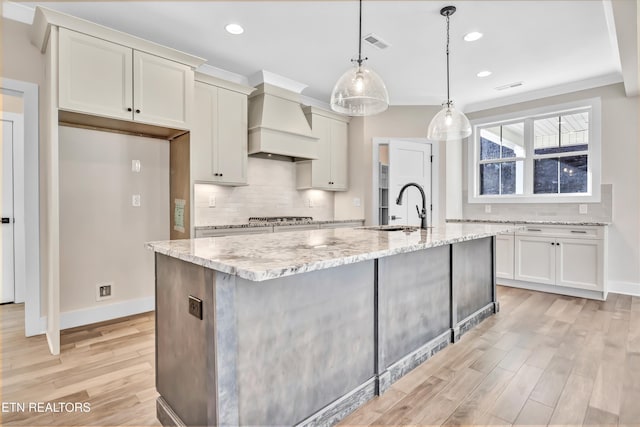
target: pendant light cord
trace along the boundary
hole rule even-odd
[[[362,37],[361,32],[362,34],[362,0],[359,0],[359,32],[358,53],[358,64],[361,65],[362,63],[361,53]]]
[[[450,33],[450,16],[448,13],[446,16],[446,30],[447,34],[446,39],[446,57],[447,79],[447,105],[449,106],[451,105],[450,92],[450,78],[449,73],[450,75],[449,64],[449,55]]]

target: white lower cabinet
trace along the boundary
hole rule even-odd
[[[602,240],[580,239],[558,239],[556,242],[556,285],[600,291],[598,290],[602,290],[602,285],[604,281],[604,243]]]
[[[496,235],[496,278],[514,279],[514,234]]]
[[[539,227],[535,226],[515,233],[513,259],[514,270],[513,281],[509,280],[503,283],[516,286],[521,285],[535,290],[535,285],[542,285],[541,290],[580,296],[602,298],[606,297],[606,226],[585,226],[575,227],[549,226]],[[496,277],[506,279],[511,279],[508,275],[508,265],[510,257],[508,253],[506,239],[501,240],[496,239]]]
[[[555,284],[556,280],[555,276],[556,268],[555,244],[552,239],[541,237],[521,236],[516,234],[515,241],[515,279],[546,284]]]

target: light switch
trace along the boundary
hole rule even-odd
[[[135,195],[132,195],[132,206],[135,207],[140,207],[141,205],[141,195],[137,194],[133,194]]]
[[[307,198],[307,206],[310,208],[314,207],[313,199],[309,198],[308,200]]]
[[[216,196],[214,195],[210,195],[209,197],[208,206],[211,208],[216,207]]]
[[[484,211],[486,212],[484,213],[491,213],[492,209],[491,205],[485,205]]]
[[[134,172],[139,173],[141,169],[141,164],[140,160],[132,160],[132,172]]]
[[[588,212],[588,205],[586,204],[580,204],[579,207],[579,213],[582,214],[587,214]]]

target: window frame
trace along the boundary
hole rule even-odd
[[[515,112],[477,119],[471,121],[473,131],[468,141],[467,160],[468,194],[468,203],[596,203],[601,201],[601,99],[598,97]],[[588,150],[566,153],[567,155],[587,155],[587,193],[555,193],[537,194],[533,193],[534,181],[534,160],[544,158],[555,158],[564,157],[565,153],[559,153],[534,155],[534,120],[575,113],[584,111],[589,111],[589,119]],[[480,128],[512,124],[524,121],[524,144],[525,154],[524,158],[480,160]],[[508,161],[523,160],[523,194],[493,195],[480,195],[480,164]]]

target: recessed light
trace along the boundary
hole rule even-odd
[[[471,33],[467,33],[464,37],[464,40],[469,42],[478,40],[479,39],[483,37],[483,34],[479,32],[469,32]]]
[[[242,34],[244,31],[243,27],[238,24],[233,24],[233,23],[225,26],[225,30],[231,34],[236,35]]]
[[[488,70],[484,70],[477,73],[477,77],[483,78],[484,77],[490,76],[492,73],[492,72]]]

